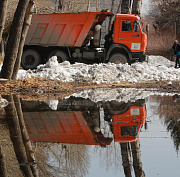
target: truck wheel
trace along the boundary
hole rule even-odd
[[[27,70],[28,69],[34,69],[38,66],[41,61],[41,58],[39,53],[35,50],[31,49],[28,49],[24,51],[22,55],[21,61],[21,65],[23,69]]]
[[[98,48],[99,46],[100,48],[101,34],[101,25],[96,25],[94,31],[93,43],[94,47]]]
[[[56,51],[52,51],[49,55],[49,59],[50,58],[53,56],[57,56],[57,59],[59,63],[64,62],[62,61],[67,61],[69,59],[66,53],[60,50],[54,50]]]
[[[128,63],[128,59],[127,58],[124,54],[116,53],[114,54],[110,57],[109,62],[117,64],[121,64],[119,63],[123,64]]]

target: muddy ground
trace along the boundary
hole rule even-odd
[[[42,99],[61,99],[74,93],[80,91],[84,89],[93,88],[142,88],[145,90],[153,90],[164,92],[171,92],[180,93],[180,81],[175,81],[171,82],[167,81],[152,81],[133,84],[129,83],[111,84],[104,84],[98,85],[90,83],[76,83],[78,82],[65,83],[57,80],[41,79],[34,78],[32,79],[26,79],[18,81],[11,81],[0,79],[0,93],[1,95],[8,94],[16,94],[20,95],[20,97],[27,100]]]

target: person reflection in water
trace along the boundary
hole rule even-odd
[[[177,102],[180,98],[180,96],[176,94],[172,96],[173,102]]]

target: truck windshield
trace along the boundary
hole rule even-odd
[[[133,31],[135,32],[139,32],[139,23],[141,22],[137,21],[134,21],[133,24]]]
[[[131,126],[133,127],[127,126],[122,126],[121,129],[121,136],[127,136],[125,137],[129,136],[133,136],[136,137],[138,132],[137,131],[137,126]]]
[[[143,25],[141,21],[139,21],[140,26],[142,31],[145,33],[145,31],[143,27]]]

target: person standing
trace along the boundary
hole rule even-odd
[[[174,51],[174,53],[176,56],[175,68],[177,68],[178,64],[180,69],[180,44],[177,39],[176,41],[175,39],[173,47]]]

